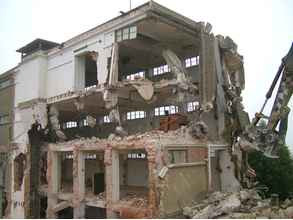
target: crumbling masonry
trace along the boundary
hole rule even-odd
[[[240,151],[232,148],[234,135],[242,129],[248,118],[242,107],[241,92],[244,88],[243,58],[237,52],[237,45],[228,37],[214,36],[210,23],[195,22],[151,1],[75,37],[61,44],[38,39],[19,49],[23,59],[15,71],[15,100],[13,138],[13,149],[10,156],[12,173],[11,177],[14,185],[9,196],[6,217],[77,218],[142,218],[173,217],[182,213],[182,208],[203,197],[207,192],[217,190],[229,191],[239,189],[245,167],[242,167]]]

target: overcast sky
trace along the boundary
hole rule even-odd
[[[276,1],[262,0],[245,0],[240,1],[234,0],[157,0],[157,2],[196,21],[207,21],[211,23],[215,34],[228,35],[238,44],[239,53],[244,56],[244,62],[246,82],[246,87],[243,95],[245,107],[252,117],[255,112],[259,111],[264,101],[266,93],[281,62],[281,58],[285,56],[293,42],[293,1],[289,0]],[[23,0],[0,0],[0,74],[18,64],[21,56],[14,51],[23,46],[36,38],[42,38],[61,43],[118,15],[120,11],[129,11],[129,0]],[[289,128],[287,136],[287,143],[293,151],[293,98],[289,105],[292,110],[289,120]],[[132,0],[132,8],[147,2],[144,0]],[[272,100],[266,108],[266,114],[270,112]]]

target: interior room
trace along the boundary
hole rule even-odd
[[[85,161],[85,177],[86,197],[97,197],[97,195],[99,199],[105,199],[105,173],[104,156],[104,152],[88,151],[84,153],[83,153]]]
[[[60,166],[61,164],[60,170],[61,168],[60,178],[61,182],[60,187],[60,192],[65,193],[73,193],[73,152],[60,152],[58,156],[59,156],[60,160]]]
[[[126,202],[130,201],[131,202],[135,200],[140,201],[145,206],[147,202],[148,192],[148,179],[149,173],[148,166],[147,153],[143,150],[138,150],[136,151],[127,151],[119,153],[119,158],[120,192],[120,200]]]

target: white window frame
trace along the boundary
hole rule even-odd
[[[127,112],[126,117],[127,120],[131,120],[142,119],[146,118],[146,112],[144,111],[133,111],[131,112]]]
[[[126,79],[129,80],[134,80],[138,78],[145,78],[145,71],[142,71],[132,74],[126,76]]]
[[[167,65],[163,65],[158,67],[154,67],[153,70],[153,76],[156,76],[163,75],[163,74],[171,72],[171,68],[166,64]]]
[[[72,128],[76,128],[77,126],[77,122],[75,121],[69,121],[64,123],[64,128],[67,129]]]
[[[82,126],[89,126],[88,121],[85,119],[83,119],[82,122]]]
[[[106,124],[111,123],[110,119],[108,115],[107,115],[103,117],[103,123]]]
[[[169,113],[169,115],[171,115],[175,114],[179,112],[178,106],[172,105],[168,106],[163,106],[155,108],[155,116],[165,116],[165,111],[168,111]]]
[[[147,157],[146,153],[128,153],[127,156],[128,159],[146,159]]]
[[[199,56],[195,56],[197,57],[192,57],[185,59],[185,67],[188,68],[199,65]]]
[[[194,101],[192,102],[188,102],[187,105],[187,112],[192,112],[198,110],[199,106],[199,102],[198,101]]]

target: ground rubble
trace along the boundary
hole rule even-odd
[[[199,219],[249,219],[256,218],[270,219],[281,218],[293,218],[293,200],[288,199],[283,202],[279,205],[273,205],[271,199],[262,199],[259,195],[256,190],[252,189],[247,189],[237,192],[230,193],[220,192],[215,192],[209,195],[203,200],[199,202],[194,203],[192,206],[183,208],[183,215],[188,218]]]

